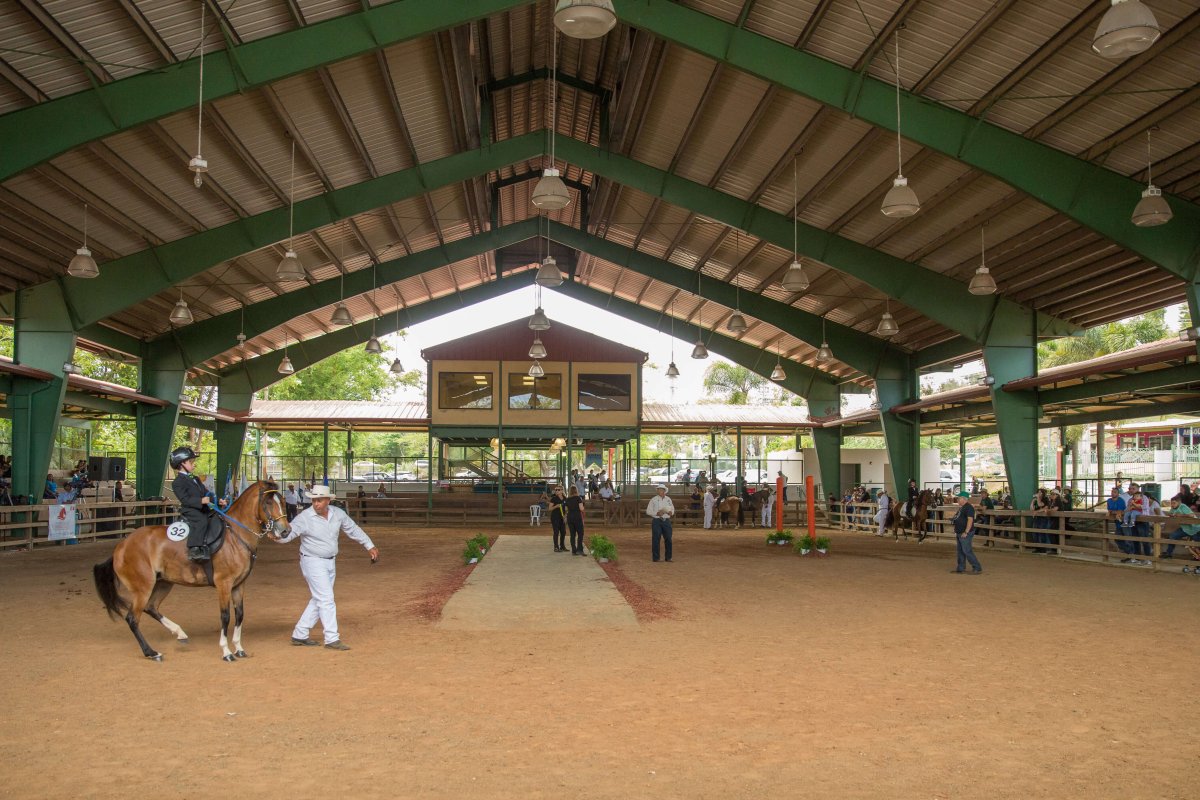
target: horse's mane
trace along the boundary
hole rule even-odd
[[[251,489],[257,486],[261,485],[263,491],[278,490],[278,484],[274,481],[265,479],[256,481],[248,485],[246,490],[240,493],[236,499],[230,504],[229,511],[232,511],[242,502],[243,498],[251,494]],[[261,496],[261,490],[258,495]]]

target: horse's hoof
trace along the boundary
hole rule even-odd
[[[226,662],[232,663],[237,659],[231,654],[229,655],[222,656],[222,660]]]
[[[157,662],[162,662],[163,658],[162,653],[157,653],[150,654],[145,657],[148,659]]]
[[[190,639],[186,638],[181,638],[183,639],[178,639],[177,642],[180,645],[185,645],[185,646],[190,644]]]
[[[243,650],[239,650],[234,653],[234,657],[239,658],[247,658],[250,656]]]

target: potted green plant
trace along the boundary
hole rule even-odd
[[[589,541],[591,553],[600,563],[605,563],[616,560],[617,556],[615,544],[606,537],[599,535],[593,535]]]
[[[829,537],[817,537],[815,541],[815,547],[818,553],[822,555],[827,554],[831,541]]]
[[[793,546],[796,552],[803,556],[808,555],[815,546],[815,542],[813,538],[808,536],[804,536],[796,541]]]
[[[789,529],[785,529],[781,531],[773,531],[767,535],[767,544],[777,544],[781,546],[785,546],[793,541],[793,532]]]
[[[467,542],[472,543],[479,549],[481,555],[486,554],[488,547],[488,540],[487,535],[483,533],[479,533]]]
[[[477,563],[483,555],[477,543],[473,540],[467,540],[466,546],[462,554],[465,564],[473,564]]]

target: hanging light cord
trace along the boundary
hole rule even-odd
[[[201,4],[199,70],[198,113],[197,146],[197,155],[200,155],[202,151],[201,143],[202,135],[202,111],[204,91],[204,47],[206,12],[206,3],[202,1]]]
[[[896,88],[897,153],[898,157],[898,177],[902,177],[901,122],[900,83],[900,32],[897,28],[895,39],[895,44],[896,62],[895,66]]]
[[[556,168],[556,145],[555,141],[556,137],[556,105],[557,83],[556,73],[557,37],[556,29],[552,28],[552,59],[551,82],[551,121],[552,125],[550,133],[551,145],[551,168]]]
[[[986,267],[986,244],[985,233],[987,224],[985,222],[981,227],[981,267]]]
[[[294,251],[294,244],[293,240],[294,236],[294,173],[295,139],[293,138],[291,144],[290,174],[289,183],[289,242],[288,251]]]
[[[88,206],[86,202],[84,204],[84,214],[83,237],[83,248],[87,249],[88,216]]]
[[[1147,184],[1152,186],[1152,173],[1151,136],[1151,130],[1147,128]]]
[[[797,156],[793,157],[793,197],[794,201],[793,208],[793,251],[794,261],[798,260],[798,188],[797,165]]]

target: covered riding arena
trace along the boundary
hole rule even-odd
[[[0,464],[0,735],[5,746],[0,797],[573,798],[1192,798],[1200,796],[1192,667],[1200,661],[1200,583],[1180,519],[1153,514],[1121,534],[1098,504],[1108,492],[1103,425],[1166,414],[1182,421],[1124,436],[1195,454],[1200,394],[1200,12],[1192,0],[21,0],[0,4],[0,411],[12,464]],[[297,546],[233,532],[258,559],[245,588],[244,657],[224,661],[216,591],[176,588],[163,606],[178,633],[143,616],[151,661],[97,599],[92,569],[130,541],[150,540],[174,556],[163,524],[176,516],[168,457],[181,438],[204,431],[211,474],[266,479],[264,435],[323,430],[323,449],[284,479],[326,480],[379,546],[378,564],[343,537],[336,596],[346,651],[292,645],[293,625],[311,594],[297,567]],[[648,432],[693,435],[692,459],[738,479],[767,482],[788,463],[780,527],[833,540],[825,554],[769,543],[763,527],[703,529],[676,472],[683,458],[648,468],[641,448]],[[877,534],[874,498],[848,510],[842,492],[863,481],[898,495],[911,477],[983,504],[965,472],[972,436],[997,439],[997,474],[1013,504],[981,513],[975,547],[983,572],[957,575],[950,506],[930,509],[929,530]],[[622,497],[585,506],[587,530],[616,544],[615,561],[559,553],[529,507],[541,489],[599,463]],[[413,371],[422,401],[313,399],[307,412],[269,392],[354,347],[394,389]],[[129,426],[128,461],[101,466],[133,482],[62,500],[61,434],[115,421]],[[704,374],[715,354],[777,393],[776,408],[712,404],[706,390],[669,404],[645,395],[648,377]],[[1069,429],[1095,430],[1097,473],[1085,503],[1043,514],[1028,509],[1044,475],[1063,476]],[[405,367],[390,349],[400,333],[496,302],[506,314],[462,338],[446,337]],[[1047,367],[1038,346],[1092,342],[1103,325],[1159,313],[1165,333]],[[424,438],[407,471],[355,473],[355,429]],[[677,509],[672,558],[652,562],[646,502],[666,476]],[[748,460],[742,436],[792,437],[794,458]],[[958,473],[943,474],[922,437],[958,433]],[[978,363],[969,385],[932,393],[921,381]],[[256,483],[264,533],[284,512],[265,485]],[[867,482],[851,437],[879,437]],[[569,315],[584,306],[613,316],[599,331]],[[1039,462],[1042,431],[1057,435],[1055,465]],[[480,534],[489,551],[472,565],[463,541]],[[670,341],[669,361],[648,356],[657,341]]]

